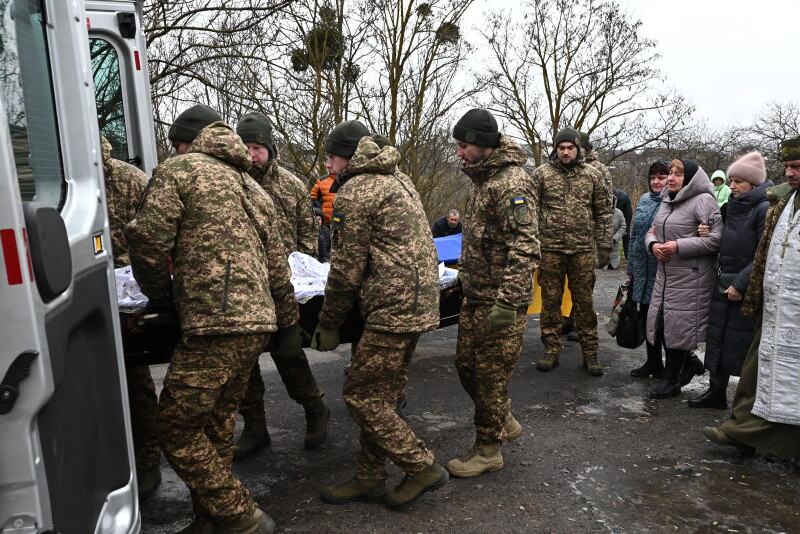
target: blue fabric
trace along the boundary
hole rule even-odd
[[[634,274],[632,299],[636,302],[642,304],[649,304],[655,280],[658,262],[655,256],[649,255],[645,249],[644,240],[646,234],[651,228],[662,201],[661,196],[654,193],[646,193],[639,200],[633,218],[633,227],[630,231],[629,252],[627,274]]]
[[[456,235],[447,236],[433,239],[435,245],[437,249],[439,262],[443,262],[447,265],[455,264],[458,260],[461,252],[462,244],[462,234],[454,234]]]

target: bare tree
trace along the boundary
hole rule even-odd
[[[545,148],[559,129],[568,125],[587,132],[607,163],[626,153],[657,143],[684,126],[693,109],[678,93],[665,87],[665,81],[657,69],[656,41],[640,36],[641,22],[634,19],[614,2],[598,3],[591,0],[527,0],[522,23],[514,23],[510,15],[498,11],[489,16],[489,29],[483,32],[493,52],[493,65],[479,76],[488,88],[484,104],[508,121],[531,148],[536,164],[540,164]]]

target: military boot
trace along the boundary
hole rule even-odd
[[[732,438],[719,428],[715,427],[704,427],[702,431],[703,435],[711,441],[719,445],[733,447],[742,455],[751,456],[755,454],[755,448],[746,444],[740,442]]]
[[[583,367],[587,369],[589,375],[594,376],[602,376],[604,373],[603,369],[598,359],[597,354],[583,355]]]
[[[137,477],[138,487],[138,494],[140,501],[144,501],[152,495],[161,483],[162,479],[159,465],[154,468],[146,471],[139,477]]]
[[[542,371],[550,371],[559,365],[560,354],[551,354],[545,353],[544,357],[537,363],[536,368]]]
[[[316,448],[322,444],[327,434],[327,424],[330,417],[330,409],[323,403],[321,399],[317,399],[314,403],[304,407],[307,426],[304,438],[304,444],[305,448],[310,450]]]
[[[339,486],[333,486],[324,488],[321,493],[321,499],[325,502],[331,504],[344,504],[356,501],[362,501],[376,503],[384,503],[387,491],[385,478],[371,480],[354,478],[349,481]]]
[[[448,473],[435,461],[430,467],[421,472],[414,475],[406,475],[399,485],[386,494],[385,502],[387,507],[393,510],[405,510],[426,492],[438,489],[446,484],[449,478]]]
[[[275,529],[275,523],[269,516],[259,509],[257,507],[252,514],[233,522],[216,526],[214,530],[214,534],[273,534]]]
[[[236,461],[244,459],[251,456],[263,448],[268,447],[271,443],[271,438],[268,431],[265,417],[262,415],[252,421],[245,421],[244,429],[239,439],[233,448],[233,460]]]
[[[476,441],[470,448],[464,456],[458,459],[454,459],[449,462],[446,467],[450,474],[459,478],[469,478],[478,476],[486,472],[491,472],[501,470],[504,466],[503,458],[500,452],[501,442],[496,442],[489,444],[481,444]]]
[[[521,437],[522,433],[522,428],[520,424],[509,410],[506,414],[504,424],[505,437],[504,441],[509,442],[513,441]]]

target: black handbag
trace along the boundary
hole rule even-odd
[[[646,315],[631,298],[631,291],[629,291],[625,302],[620,312],[616,332],[616,337],[617,343],[620,347],[634,349],[639,347],[644,343],[646,335],[646,325],[647,319]]]

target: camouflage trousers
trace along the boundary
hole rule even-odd
[[[595,282],[595,255],[594,251],[569,254],[550,251],[541,251],[542,259],[539,267],[538,280],[542,292],[541,331],[541,338],[546,354],[560,355],[562,344],[559,336],[562,325],[562,318],[560,310],[563,294],[564,278],[567,277],[568,286],[571,293],[576,329],[580,339],[583,356],[597,355],[598,338],[597,329],[597,319],[593,304],[593,293]]]
[[[462,385],[474,403],[474,423],[476,431],[476,439],[481,443],[494,443],[505,439],[504,423],[506,414],[510,407],[510,401],[507,387],[521,353],[523,332],[528,324],[524,309],[519,310],[515,324],[496,331],[492,330],[489,318],[492,307],[489,303],[474,303],[465,298],[462,303],[459,320],[455,365]]]
[[[361,429],[360,438],[361,450],[358,456],[357,479],[378,479],[386,476],[386,459],[390,460],[409,475],[418,473],[431,466],[435,456],[395,412],[397,398],[405,386],[408,371],[420,334],[414,333],[398,334],[365,330],[357,346],[343,389],[344,400],[352,417]]]
[[[254,511],[255,505],[244,486],[231,472],[235,415],[253,365],[269,338],[267,333],[252,334],[185,337],[177,347],[166,375],[159,402],[158,425],[163,452],[173,469],[189,488],[196,518],[212,518],[215,523],[234,521]]]
[[[161,450],[158,440],[156,425],[156,419],[158,399],[149,366],[126,367],[126,374],[133,440],[137,474],[141,477],[145,473],[159,468]]]
[[[271,353],[274,363],[291,399],[305,407],[313,404],[324,396],[324,392],[318,386],[304,351],[301,349],[294,357],[276,357]],[[243,417],[245,424],[253,424],[258,421],[265,418],[265,408],[264,403],[265,385],[258,359],[251,371],[246,391],[239,407],[239,412]]]

